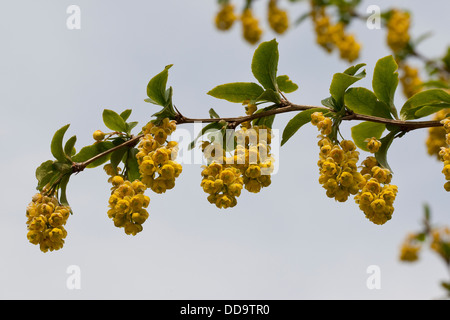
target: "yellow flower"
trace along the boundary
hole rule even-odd
[[[387,37],[387,43],[390,48],[396,53],[400,51],[405,48],[408,43],[410,39],[409,31],[410,25],[410,17],[409,13],[395,9],[391,11],[390,17],[387,23],[388,32]]]
[[[59,204],[56,197],[44,196],[40,193],[32,197],[32,202],[28,205],[26,213],[28,230],[27,237],[30,243],[40,246],[41,251],[46,252],[62,249],[67,234],[66,230],[62,227],[66,222],[70,214],[70,208]]]
[[[105,134],[100,130],[96,130],[93,134],[93,136],[94,140],[98,141],[102,141],[105,137]]]
[[[226,4],[222,5],[220,10],[217,14],[215,20],[215,24],[217,28],[218,29],[223,31],[225,30],[229,30],[232,26],[237,18],[237,17],[234,12],[234,7],[233,5],[229,3],[224,3]]]
[[[421,84],[423,83],[419,76],[419,72],[417,68],[412,67],[403,62],[399,63],[399,68],[402,73],[400,77],[400,83],[402,84],[403,90],[404,95],[408,98],[412,97],[414,95],[422,90]]]
[[[288,17],[287,12],[279,8],[277,4],[277,0],[270,0],[268,6],[268,19],[270,27],[271,27],[276,33],[281,34],[285,33],[289,26],[289,21]]]
[[[342,22],[337,22],[336,24],[332,24],[330,17],[325,10],[325,6],[319,5],[313,1],[310,1],[312,9],[311,14],[312,19],[316,35],[316,42],[330,54],[336,47],[339,50],[341,59],[343,59],[352,62],[358,58],[361,47],[361,44],[357,42],[354,35],[345,33],[345,24]]]
[[[419,258],[419,253],[422,246],[421,245],[417,239],[417,236],[414,234],[409,234],[402,244],[401,249],[400,256],[400,260],[404,262],[414,262],[418,260]]]
[[[373,137],[367,140],[367,147],[369,151],[369,152],[373,153],[377,153],[379,150],[381,146],[381,142],[377,139],[374,137]]]
[[[143,230],[142,225],[148,217],[148,213],[146,209],[149,205],[150,197],[143,195],[147,188],[143,182],[136,180],[132,182],[122,179],[122,183],[113,188],[112,189],[112,193],[109,199],[109,204],[108,217],[112,219],[116,227],[123,228],[126,234],[135,235]]]
[[[245,40],[251,44],[256,44],[260,39],[262,34],[262,30],[259,26],[259,21],[253,16],[253,12],[250,8],[246,8],[248,9],[245,9],[241,17],[242,24],[243,28],[243,36]]]

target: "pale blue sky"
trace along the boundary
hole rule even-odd
[[[210,205],[200,186],[200,165],[185,165],[175,189],[162,195],[151,194],[150,215],[143,232],[132,238],[116,228],[106,214],[109,186],[101,169],[85,171],[73,177],[68,188],[68,197],[74,211],[67,224],[68,236],[62,251],[44,254],[26,240],[25,209],[36,189],[35,169],[42,162],[51,158],[49,144],[54,131],[71,122],[67,136],[78,135],[77,149],[92,142],[92,132],[103,127],[101,116],[103,108],[116,110],[133,109],[132,119],[145,124],[156,109],[145,101],[147,81],[169,64],[173,64],[168,81],[174,89],[174,103],[188,117],[206,117],[211,106],[222,116],[243,115],[243,107],[209,97],[206,92],[218,84],[237,81],[252,81],[250,63],[254,48],[243,41],[238,27],[224,34],[214,29],[213,21],[217,8],[215,1],[123,1],[111,0],[85,1],[3,1],[0,5],[0,37],[3,43],[0,55],[0,103],[2,110],[0,133],[2,182],[0,195],[3,206],[0,236],[0,298],[63,299],[336,299],[426,299],[440,297],[439,281],[449,279],[446,269],[436,256],[426,251],[418,264],[406,265],[398,262],[398,249],[406,233],[419,229],[423,202],[430,201],[436,223],[449,224],[448,195],[443,189],[442,164],[425,154],[426,131],[416,131],[395,142],[389,155],[399,193],[393,219],[383,226],[377,226],[368,221],[352,200],[342,205],[328,198],[318,182],[316,129],[308,125],[279,150],[280,167],[271,185],[259,194],[242,193],[235,208],[225,211]],[[289,98],[296,103],[317,104],[327,96],[332,75],[349,67],[334,55],[329,56],[315,45],[310,20],[278,39],[280,54],[279,72],[290,76],[301,88]],[[448,33],[449,21],[435,16],[450,9],[448,1],[434,1],[436,10],[429,10],[429,1],[364,1],[361,10],[370,5],[409,7],[414,15],[413,35],[433,31],[434,35],[420,47],[421,52],[432,57],[442,55],[449,44]],[[359,62],[367,63],[367,78],[359,84],[370,88],[374,62],[390,53],[384,44],[385,30],[368,30],[361,21],[351,26],[364,45]],[[73,3],[81,7],[81,30],[67,30],[65,9]],[[81,270],[81,290],[68,290],[66,268],[77,264]],[[379,265],[381,272],[381,290],[369,290],[366,285],[369,265]],[[285,114],[276,119],[274,127],[281,130],[293,114]],[[299,16],[307,7],[302,4],[291,7],[293,17]],[[275,38],[264,21],[265,40]],[[256,10],[260,17],[266,14],[260,0]],[[345,124],[344,133],[349,133],[350,124]],[[396,100],[400,105],[404,100],[400,94]]]

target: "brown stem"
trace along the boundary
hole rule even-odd
[[[378,123],[393,125],[399,127],[400,131],[407,132],[417,129],[443,126],[440,121],[406,121],[389,119],[378,117],[348,112],[345,116],[340,119],[343,120],[353,120],[368,121]]]
[[[83,162],[79,163],[73,163],[72,165],[72,169],[73,173],[77,173],[82,171],[90,164],[106,155],[124,147],[136,145],[140,139],[144,136],[144,134],[140,134],[140,135],[133,137],[125,142],[112,148],[105,151]]]
[[[335,112],[328,108],[320,106],[300,105],[294,104],[284,99],[280,104],[280,107],[246,116],[227,118],[190,118],[183,116],[177,109],[177,113],[175,120],[178,124],[197,123],[195,122],[208,123],[224,121],[230,124],[230,127],[235,128],[244,122],[251,121],[260,118],[290,112],[301,111],[318,108],[326,110],[330,112]],[[418,129],[443,126],[439,121],[406,121],[389,119],[378,117],[359,114],[348,111],[347,114],[339,119],[349,121],[353,120],[366,121],[396,126],[403,132],[407,132]],[[106,155],[124,147],[136,145],[140,139],[144,136],[144,134],[140,134],[123,143],[103,152],[88,160],[80,163],[73,163],[72,168],[74,174],[82,171],[91,163]]]
[[[251,121],[256,119],[273,115],[285,113],[289,112],[300,111],[317,108],[326,109],[330,111],[330,109],[323,107],[304,105],[299,105],[293,104],[287,101],[282,101],[280,107],[262,112],[252,114],[247,116],[227,118],[207,118],[203,119],[197,118],[188,118],[180,114],[176,118],[177,124],[193,123],[198,122],[207,123],[224,121],[230,123],[236,124],[236,126],[244,122]]]

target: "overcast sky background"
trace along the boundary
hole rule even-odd
[[[243,107],[215,99],[205,94],[215,85],[237,81],[254,81],[249,65],[255,48],[242,41],[240,24],[225,34],[215,30],[213,22],[217,9],[216,1],[199,0],[133,1],[31,1],[22,1],[2,1],[0,5],[0,102],[2,113],[0,120],[1,173],[0,298],[5,299],[431,299],[443,296],[438,282],[448,279],[448,272],[436,255],[426,249],[418,263],[411,265],[398,262],[399,247],[406,234],[419,229],[423,203],[430,202],[434,221],[439,224],[450,224],[447,195],[443,188],[442,164],[427,155],[425,145],[427,131],[416,131],[395,142],[389,154],[390,163],[395,173],[393,181],[399,188],[393,219],[383,226],[376,226],[366,219],[353,200],[340,204],[327,197],[318,182],[316,127],[306,126],[280,150],[278,173],[272,177],[272,185],[258,194],[242,193],[235,208],[223,211],[210,204],[200,186],[200,164],[185,165],[174,189],[162,195],[150,194],[149,220],[144,224],[144,231],[135,237],[128,236],[106,216],[110,185],[101,169],[87,170],[72,178],[68,188],[68,196],[74,212],[67,223],[68,236],[63,250],[45,254],[26,240],[25,209],[36,189],[35,168],[51,157],[50,142],[54,132],[65,124],[71,124],[66,136],[78,135],[77,149],[92,142],[92,131],[105,130],[101,118],[104,107],[120,112],[128,108],[134,109],[130,119],[146,123],[157,109],[144,101],[148,81],[168,64],[173,64],[168,81],[174,89],[174,103],[188,117],[206,117],[211,106],[222,116],[243,115]],[[327,96],[332,75],[347,68],[348,64],[339,60],[336,54],[328,55],[316,45],[310,20],[278,38],[280,55],[279,74],[288,74],[301,88],[289,97],[292,102],[317,105]],[[361,12],[370,5],[409,7],[413,13],[413,36],[433,31],[434,35],[420,46],[420,51],[430,57],[442,56],[449,44],[448,33],[449,23],[442,13],[450,9],[449,1],[433,1],[434,9],[430,11],[430,3],[419,0],[398,1],[364,1]],[[357,83],[370,89],[374,63],[389,53],[385,45],[386,30],[368,30],[363,22],[356,22],[351,26],[363,44],[360,61],[367,63],[367,78]],[[68,30],[66,9],[71,3],[81,7],[81,30]],[[81,290],[70,290],[66,287],[67,267],[78,265],[81,271]],[[370,265],[379,265],[381,272],[381,290],[369,290],[366,284]],[[265,21],[265,1],[259,1],[255,9],[265,28],[264,41],[275,38]],[[306,4],[290,5],[292,20],[307,10]],[[282,130],[293,114],[277,116],[274,127]],[[405,99],[399,93],[396,100],[400,106]],[[349,138],[350,124],[345,124],[344,131]]]

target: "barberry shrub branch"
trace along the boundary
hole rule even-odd
[[[214,109],[209,109],[209,118],[195,119],[184,116],[173,103],[173,88],[167,86],[170,64],[148,82],[146,101],[159,107],[138,133],[132,134],[139,122],[128,120],[133,110],[127,109],[120,113],[106,109],[102,115],[103,123],[111,132],[95,131],[93,135],[94,143],[75,151],[76,135],[64,141],[69,125],[65,125],[54,133],[50,148],[54,159],[43,162],[36,171],[38,193],[27,210],[30,243],[40,244],[43,251],[60,249],[67,232],[60,227],[67,222],[67,212],[71,212],[66,193],[71,176],[84,170],[103,166],[112,184],[108,215],[117,227],[123,228],[127,234],[135,235],[143,230],[142,226],[148,217],[149,197],[144,194],[148,188],[155,193],[163,193],[175,187],[175,179],[181,175],[182,167],[176,161],[178,145],[169,138],[178,125],[199,122],[207,124],[189,147],[194,148],[199,138],[208,132],[210,137],[230,129],[235,131],[234,135],[202,142],[201,147],[208,164],[202,171],[202,188],[209,195],[207,200],[221,209],[235,206],[242,189],[255,193],[270,185],[274,159],[271,155],[271,131],[276,115],[291,112],[296,113],[283,130],[282,146],[305,125],[312,122],[320,131],[320,182],[327,191],[327,196],[344,202],[353,194],[356,202],[372,222],[382,225],[391,218],[397,187],[390,184],[392,172],[387,161],[388,150],[394,140],[416,129],[449,126],[441,120],[420,121],[416,120],[450,108],[450,95],[442,89],[432,89],[419,92],[407,100],[398,112],[394,102],[394,97],[399,81],[396,62],[391,55],[380,59],[375,66],[371,89],[354,86],[367,75],[361,63],[333,75],[328,96],[317,106],[294,104],[285,97],[299,88],[287,75],[278,75],[279,52],[276,39],[259,44],[253,55],[251,69],[255,80],[237,82],[219,85],[208,92],[210,96],[244,106],[245,115],[223,119]],[[339,127],[343,121],[360,121],[351,130],[351,138],[344,139]],[[357,148],[374,154],[363,162],[363,171],[357,171],[358,152]],[[445,168],[450,167],[443,152]]]

